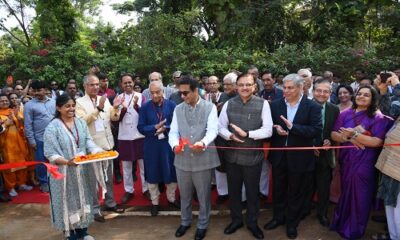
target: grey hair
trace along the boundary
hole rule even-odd
[[[330,76],[331,77],[333,77],[333,73],[330,71],[325,71],[324,74],[326,74]]]
[[[150,91],[150,87],[154,85],[157,87],[158,87],[162,90],[160,91],[163,91],[163,84],[159,81],[152,81],[154,82],[150,82],[149,87],[148,87]]]
[[[311,69],[306,68],[298,70],[297,74],[301,75],[305,74],[309,77],[312,77],[312,72],[309,70]]]
[[[162,77],[161,73],[157,72],[154,72],[150,73],[148,77],[149,81],[151,80],[150,77],[152,74],[158,74],[159,77],[161,82],[162,82]]]
[[[226,74],[223,79],[223,81],[228,80],[233,84],[237,84],[236,83],[238,76],[236,73],[232,72],[231,72],[227,74]]]
[[[287,81],[292,81],[294,82],[296,86],[300,86],[304,85],[304,79],[299,75],[295,73],[291,73],[293,74],[289,74],[284,77],[282,81],[283,81],[284,84]]]
[[[90,78],[94,77],[98,79],[98,77],[97,76],[93,74],[89,74],[89,75],[84,76],[83,81],[83,85],[86,85],[88,82]]]
[[[252,69],[256,70],[257,74],[259,72],[257,67],[253,65],[252,65],[247,69],[250,70],[254,70]]]

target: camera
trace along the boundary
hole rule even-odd
[[[389,72],[388,74],[387,71],[385,71],[381,73],[380,74],[381,83],[386,83],[388,78],[390,78],[392,76]]]

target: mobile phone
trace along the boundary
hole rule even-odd
[[[387,73],[387,71],[382,72],[384,73],[380,73],[381,84],[382,83],[386,83],[388,78],[392,76],[391,75],[390,73]]]

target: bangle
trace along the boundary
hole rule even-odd
[[[360,134],[360,132],[356,131],[354,131],[353,136],[352,134],[351,140],[356,139]]]

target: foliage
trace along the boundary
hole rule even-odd
[[[47,39],[61,43],[70,44],[78,39],[78,35],[76,25],[76,20],[77,14],[69,0],[38,0],[36,5],[37,19],[38,23],[40,27],[40,35],[42,39]]]

